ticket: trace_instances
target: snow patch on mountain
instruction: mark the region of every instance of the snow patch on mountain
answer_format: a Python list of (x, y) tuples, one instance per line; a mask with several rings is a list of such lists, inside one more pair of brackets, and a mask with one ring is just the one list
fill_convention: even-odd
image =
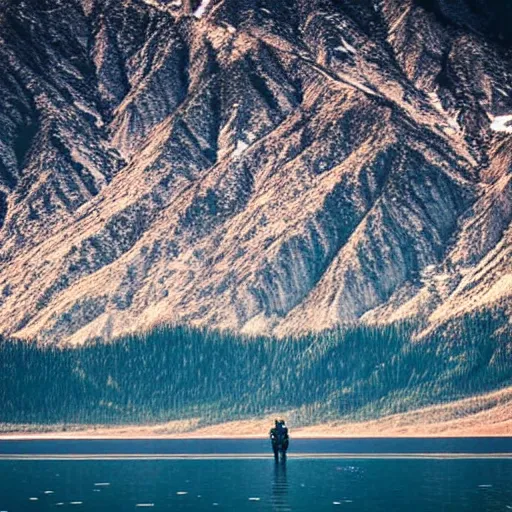
[(194, 16), (199, 19), (200, 18), (203, 16), (207, 8), (211, 1), (212, 0), (202, 0), (201, 4), (199, 6), (194, 13)]
[(163, 4), (158, 0), (143, 0), (144, 3), (161, 11), (169, 11), (170, 9), (174, 9), (181, 8), (183, 4), (183, 0), (174, 0), (171, 2)]
[[(0, 16), (0, 61), (5, 64), (0, 83), (0, 170), (0, 269), (0, 317), (3, 333), (52, 342), (81, 342), (97, 335), (106, 339), (166, 322), (191, 323), (235, 330), (288, 334), (334, 327), (341, 322), (390, 321), (417, 316), (425, 320), (434, 309), (446, 305), (435, 318), (442, 320), (492, 301), (508, 304), (510, 225), (510, 140), (512, 116), (508, 99), (510, 58), (474, 34), (447, 30), (412, 1), (347, 0), (342, 10), (333, 3), (285, 2), (147, 0), (112, 2), (81, 0), (84, 11), (62, 0), (58, 18), (36, 8), (41, 0), (7, 1), (13, 18)], [(209, 19), (192, 23), (188, 14)], [(497, 182), (486, 187), (485, 174)]]
[(241, 140), (237, 141), (236, 147), (233, 153), (234, 157), (240, 157), (245, 151), (249, 146), (247, 143)]
[(499, 116), (492, 118), (492, 122), (490, 127), (492, 131), (498, 132), (502, 132), (512, 134), (512, 115), (507, 115), (503, 116)]
[(341, 41), (342, 45), (337, 47), (336, 49), (342, 51), (344, 51), (348, 53), (355, 54), (357, 53), (357, 50), (343, 38), (341, 38)]

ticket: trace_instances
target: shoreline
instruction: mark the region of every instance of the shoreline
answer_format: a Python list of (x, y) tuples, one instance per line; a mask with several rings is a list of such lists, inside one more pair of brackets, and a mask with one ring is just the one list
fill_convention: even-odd
[[(243, 434), (226, 434), (223, 424), (217, 428), (213, 426), (186, 432), (160, 432), (161, 426), (149, 427), (114, 427), (110, 428), (74, 430), (63, 432), (56, 430), (45, 432), (12, 432), (0, 434), (0, 441), (25, 441), (92, 440), (131, 441), (171, 440), (175, 441), (208, 440), (268, 440), (267, 432), (270, 428)], [(481, 428), (474, 430), (457, 430), (433, 432), (420, 428), (404, 432), (393, 430), (376, 431), (372, 429), (362, 429), (358, 432), (352, 429), (342, 432), (337, 428), (317, 429), (309, 427), (291, 429), (290, 434), (293, 439), (304, 440), (323, 440), (327, 441), (369, 439), (383, 440), (388, 439), (472, 439), (512, 438), (512, 432), (507, 427), (506, 431)]]
[[(10, 434), (0, 435), (0, 442), (5, 441), (33, 441), (84, 440), (121, 440), (125, 441), (176, 440), (265, 440), (269, 437), (265, 435), (245, 435), (239, 436), (213, 435), (196, 435), (193, 433), (186, 435), (180, 434), (135, 436), (137, 435), (104, 435), (82, 434), (77, 432), (76, 435), (61, 435), (56, 433), (40, 434)], [(507, 438), (512, 438), (512, 433), (506, 434), (487, 434), (483, 433), (475, 434), (470, 433), (452, 434), (428, 434), (424, 435), (420, 434), (388, 434), (366, 435), (311, 434), (303, 435), (300, 433), (292, 433), (292, 439), (311, 440), (339, 440), (378, 439), (486, 439), (494, 438), (498, 439)]]
[(286, 419), (292, 438), (299, 439), (421, 438), (486, 438), (512, 437), (512, 387), (484, 395), (388, 415), (373, 419), (357, 421), (343, 418), (306, 425), (295, 410), (275, 411), (264, 416), (205, 425), (204, 419), (199, 417), (148, 424), (90, 424), (68, 423), (42, 424), (0, 423), (0, 440), (101, 439), (141, 440), (162, 439), (266, 439), (275, 418), (280, 417)]

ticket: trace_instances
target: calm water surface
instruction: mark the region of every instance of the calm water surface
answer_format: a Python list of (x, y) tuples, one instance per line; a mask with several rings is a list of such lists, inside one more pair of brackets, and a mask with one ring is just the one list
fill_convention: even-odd
[(285, 463), (276, 464), (270, 459), (246, 460), (0, 460), (0, 511), (16, 512), (70, 509), (80, 511), (110, 512), (135, 510), (204, 511), (329, 511), (333, 510), (356, 511), (405, 511), (409, 512), (446, 511), (512, 511), (512, 460), (483, 459), (479, 460), (434, 460), (290, 459)]

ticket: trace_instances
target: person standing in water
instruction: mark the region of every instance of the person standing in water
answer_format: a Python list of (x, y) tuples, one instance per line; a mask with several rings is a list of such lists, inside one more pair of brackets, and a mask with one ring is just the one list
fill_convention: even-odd
[(276, 462), (279, 458), (279, 452), (284, 460), (286, 457), (286, 452), (288, 448), (289, 444), (289, 440), (288, 429), (285, 424), (285, 421), (276, 419), (275, 421), (275, 425), (270, 431), (270, 438), (274, 455)]

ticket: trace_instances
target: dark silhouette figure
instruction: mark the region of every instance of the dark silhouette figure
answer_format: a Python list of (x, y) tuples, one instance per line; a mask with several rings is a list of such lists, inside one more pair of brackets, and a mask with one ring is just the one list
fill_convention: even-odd
[(281, 457), (284, 461), (286, 458), (286, 454), (289, 444), (289, 440), (288, 429), (285, 424), (284, 420), (279, 420), (275, 419), (275, 425), (270, 431), (270, 438), (275, 459), (277, 462), (279, 459), (279, 454), (281, 454)]

